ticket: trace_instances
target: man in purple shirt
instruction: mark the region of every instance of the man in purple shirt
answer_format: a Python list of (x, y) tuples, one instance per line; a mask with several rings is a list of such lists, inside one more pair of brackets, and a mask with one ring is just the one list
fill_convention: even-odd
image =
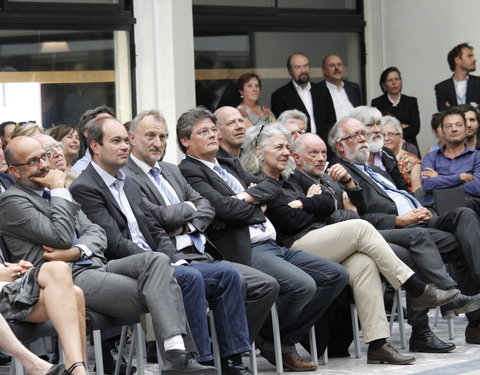
[(423, 158), (421, 177), (422, 186), (425, 192), (424, 204), (428, 204), (433, 202), (433, 190), (459, 187), (463, 187), (466, 197), (467, 206), (480, 213), (480, 153), (473, 149), (467, 147), (466, 142), (467, 133), (466, 132), (465, 117), (463, 111), (457, 107), (453, 107), (446, 110), (442, 115), (441, 120), (441, 124), (445, 139), (445, 145), (437, 150), (429, 153)]

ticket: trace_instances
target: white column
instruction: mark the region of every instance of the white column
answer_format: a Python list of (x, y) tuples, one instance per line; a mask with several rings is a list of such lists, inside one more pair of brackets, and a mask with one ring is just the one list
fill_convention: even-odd
[(135, 28), (137, 112), (150, 109), (160, 110), (166, 118), (170, 137), (168, 144), (165, 160), (177, 164), (183, 156), (178, 150), (175, 130), (177, 118), (185, 111), (195, 106), (195, 85), (193, 27), (192, 7), (191, 0), (134, 0), (134, 16), (137, 22)]

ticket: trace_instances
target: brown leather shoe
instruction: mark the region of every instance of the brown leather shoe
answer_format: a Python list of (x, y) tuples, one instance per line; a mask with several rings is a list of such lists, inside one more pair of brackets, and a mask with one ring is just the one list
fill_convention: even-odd
[(317, 367), (313, 361), (306, 361), (300, 357), (296, 350), (291, 352), (282, 354), (283, 363), (285, 367), (292, 371), (313, 371), (317, 369)]
[[(287, 352), (283, 351), (287, 348), (282, 346), (282, 357), (283, 365), (292, 371), (313, 371), (317, 369), (317, 367), (314, 362), (310, 361), (306, 361), (300, 357), (294, 346), (292, 346), (292, 349)], [(257, 340), (257, 346), (260, 350), (260, 354), (268, 361), (273, 365), (276, 365), (275, 351), (269, 349), (273, 349), (273, 344), (264, 341), (261, 345)]]
[(466, 343), (473, 344), (480, 344), (480, 326), (473, 328), (467, 326), (465, 332), (465, 339)]
[(410, 355), (405, 355), (400, 353), (393, 347), (389, 343), (385, 343), (383, 346), (376, 350), (368, 349), (367, 354), (367, 363), (370, 364), (383, 364), (383, 363), (399, 365), (405, 365), (413, 363), (416, 359)]
[(428, 284), (425, 288), (424, 292), (418, 297), (411, 297), (410, 299), (413, 310), (422, 310), (427, 308), (431, 308), (443, 305), (449, 302), (461, 292), (457, 289), (444, 290), (438, 289)]

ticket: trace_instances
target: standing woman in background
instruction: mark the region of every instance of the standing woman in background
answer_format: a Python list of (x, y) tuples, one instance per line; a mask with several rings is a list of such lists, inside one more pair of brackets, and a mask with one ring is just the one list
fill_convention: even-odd
[(68, 171), (76, 161), (78, 157), (80, 150), (81, 144), (79, 131), (77, 127), (70, 125), (59, 125), (50, 129), (48, 132), (49, 135), (62, 144), (64, 154), (67, 167)]
[(248, 128), (260, 124), (268, 124), (276, 121), (275, 117), (268, 106), (260, 106), (258, 102), (261, 90), (261, 81), (259, 76), (254, 73), (245, 73), (237, 80), (237, 88), (243, 100), (237, 108), (245, 119), (245, 126)]
[(420, 120), (417, 99), (413, 97), (402, 94), (402, 80), (400, 71), (395, 67), (389, 67), (382, 72), (379, 83), (381, 88), (384, 93), (383, 95), (372, 100), (371, 106), (378, 108), (384, 116), (387, 115), (395, 117), (401, 122), (405, 141), (414, 145), (417, 149), (417, 156), (420, 157), (418, 150), (418, 145), (416, 137), (420, 130)]

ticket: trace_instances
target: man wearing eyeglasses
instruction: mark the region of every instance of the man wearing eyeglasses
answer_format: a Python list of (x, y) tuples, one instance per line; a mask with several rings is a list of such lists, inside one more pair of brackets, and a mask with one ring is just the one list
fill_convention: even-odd
[(429, 204), (433, 203), (433, 190), (459, 187), (463, 187), (466, 198), (467, 207), (472, 208), (475, 212), (480, 213), (480, 153), (476, 150), (469, 148), (466, 144), (467, 131), (464, 114), (460, 108), (456, 107), (451, 107), (443, 112), (441, 118), (441, 125), (445, 140), (445, 145), (438, 150), (429, 153), (423, 158), (421, 177), (422, 186), (425, 192), (424, 204)]
[[(378, 229), (413, 228), (425, 231), (432, 237), (444, 262), (455, 264), (458, 284), (460, 289), (464, 295), (471, 296), (477, 295), (480, 291), (480, 255), (477, 250), (480, 242), (480, 219), (472, 209), (460, 207), (439, 216), (435, 212), (424, 207), (412, 195), (396, 186), (389, 174), (374, 165), (369, 165), (370, 152), (366, 126), (356, 119), (348, 117), (334, 125), (329, 135), (329, 143), (335, 150), (346, 170), (357, 181), (364, 191), (366, 211), (361, 217), (371, 222)], [(466, 311), (469, 323), (466, 329), (466, 342), (480, 344), (480, 312), (476, 301), (471, 304), (465, 304), (466, 300), (460, 296), (450, 303), (441, 307), (442, 316), (447, 317)]]

